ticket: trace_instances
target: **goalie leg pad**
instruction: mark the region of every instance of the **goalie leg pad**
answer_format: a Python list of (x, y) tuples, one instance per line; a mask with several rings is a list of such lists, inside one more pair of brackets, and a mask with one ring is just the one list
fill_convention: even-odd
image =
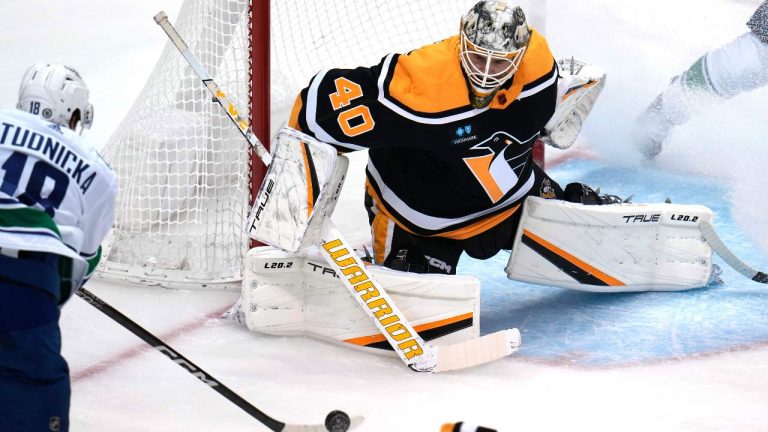
[(595, 206), (529, 197), (525, 201), (524, 210), (506, 270), (510, 279), (532, 283), (593, 292), (671, 291), (702, 287), (710, 281), (713, 269), (711, 248), (705, 240), (699, 227), (699, 221), (712, 221), (712, 210), (698, 205), (654, 204), (620, 204)]
[[(288, 253), (269, 247), (253, 248), (247, 255), (242, 297), (246, 324), (250, 330), (275, 335), (304, 335), (332, 342), (343, 342), (359, 347), (391, 349), (385, 338), (351, 296), (335, 272), (315, 250), (302, 255)], [(367, 269), (382, 284), (403, 313), (423, 339), (442, 344), (461, 342), (479, 337), (479, 282), (475, 277), (406, 273), (372, 265)]]

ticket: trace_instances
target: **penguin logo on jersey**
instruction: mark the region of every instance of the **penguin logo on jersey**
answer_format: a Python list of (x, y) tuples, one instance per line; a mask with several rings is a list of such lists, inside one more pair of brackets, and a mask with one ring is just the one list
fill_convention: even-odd
[(532, 147), (530, 144), (535, 136), (525, 141), (521, 141), (511, 135), (501, 132), (497, 132), (488, 139), (471, 147), (469, 151), (481, 151), (482, 155), (462, 158), (494, 204), (500, 201), (518, 182), (520, 174), (525, 166)]

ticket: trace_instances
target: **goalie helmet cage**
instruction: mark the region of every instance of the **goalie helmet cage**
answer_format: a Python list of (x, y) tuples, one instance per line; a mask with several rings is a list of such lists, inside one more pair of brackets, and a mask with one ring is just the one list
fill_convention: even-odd
[[(239, 288), (242, 277), (241, 265), (250, 243), (245, 228), (250, 203), (263, 180), (264, 166), (210, 95), (172, 44), (168, 43), (137, 100), (103, 149), (104, 157), (116, 171), (119, 181), (115, 223), (105, 245), (98, 276), (148, 285), (182, 288)], [(288, 116), (295, 97), (317, 71), (326, 68), (377, 64), (386, 53), (403, 52), (456, 34), (461, 15), (472, 6), (474, 0), (330, 0), (326, 1), (282, 0), (185, 0), (175, 20), (175, 27), (223, 91), (251, 118), (253, 131), (265, 145)], [(521, 2), (532, 25), (542, 31), (545, 1)]]

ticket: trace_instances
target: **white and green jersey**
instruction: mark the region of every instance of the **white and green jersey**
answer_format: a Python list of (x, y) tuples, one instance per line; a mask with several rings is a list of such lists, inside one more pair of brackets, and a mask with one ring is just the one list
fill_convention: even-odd
[(63, 129), (29, 113), (13, 109), (7, 109), (0, 112), (0, 248), (54, 253), (72, 259), (71, 275), (66, 274), (69, 266), (63, 266), (62, 283), (71, 278), (71, 287), (62, 287), (73, 291), (81, 286), (96, 266), (100, 253), (100, 245), (113, 223), (117, 183), (115, 174), (95, 149), (87, 148), (81, 143), (79, 136), (69, 129)]

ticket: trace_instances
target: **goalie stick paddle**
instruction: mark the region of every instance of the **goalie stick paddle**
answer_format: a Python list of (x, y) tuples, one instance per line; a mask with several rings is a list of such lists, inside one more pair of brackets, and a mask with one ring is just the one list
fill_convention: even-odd
[[(278, 432), (324, 432), (330, 430), (343, 430), (338, 428), (334, 429), (328, 428), (324, 425), (314, 425), (288, 424), (277, 420), (269, 416), (254, 406), (168, 345), (148, 331), (86, 289), (81, 287), (76, 293), (79, 297), (143, 340), (148, 344), (194, 376), (202, 382), (232, 402), (273, 431)], [(341, 411), (332, 411), (327, 417), (325, 423), (333, 425), (341, 423), (353, 428), (357, 427), (364, 419), (359, 416), (351, 418)]]
[[(519, 349), (521, 337), (518, 329), (507, 329), (475, 339), (447, 346), (431, 346), (425, 343), (398, 309), (383, 287), (365, 270), (365, 266), (329, 219), (323, 224), (323, 245), (319, 245), (324, 256), (339, 274), (347, 276), (359, 270), (360, 276), (350, 278), (340, 277), (345, 286), (407, 366), (418, 372), (440, 372), (466, 368), (482, 364), (511, 355)], [(165, 15), (161, 10), (154, 18), (211, 93), (215, 101), (219, 103), (267, 167), (273, 162), (271, 156), (252, 131), (247, 121), (240, 116), (237, 109), (213, 80), (197, 57), (192, 52)], [(365, 278), (365, 283), (351, 283), (358, 278)], [(337, 260), (341, 255), (341, 249), (346, 251), (345, 256)]]
[(713, 225), (707, 221), (701, 221), (699, 225), (705, 239), (716, 253), (730, 266), (737, 271), (748, 278), (756, 282), (768, 284), (768, 274), (754, 269), (745, 263), (734, 254), (724, 243), (716, 232)]

